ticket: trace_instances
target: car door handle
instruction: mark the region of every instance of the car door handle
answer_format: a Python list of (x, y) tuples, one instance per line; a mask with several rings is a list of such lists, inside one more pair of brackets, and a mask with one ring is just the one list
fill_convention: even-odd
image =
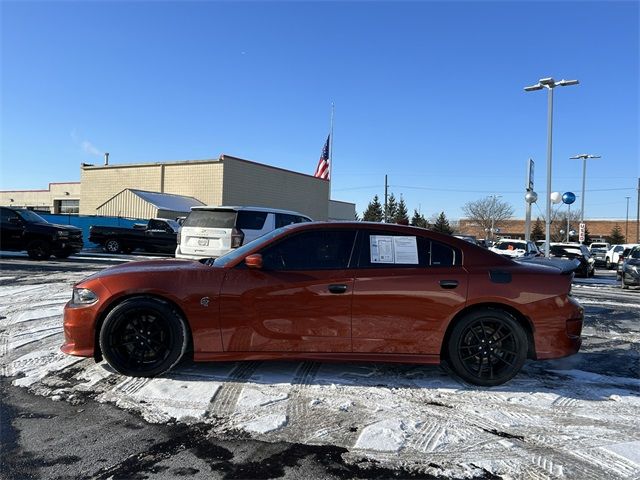
[(328, 286), (328, 288), (329, 292), (335, 294), (341, 294), (346, 292), (347, 290), (347, 285), (343, 284), (332, 284)]
[(439, 283), (442, 288), (447, 289), (453, 289), (457, 287), (458, 285), (458, 281), (456, 280), (441, 280)]

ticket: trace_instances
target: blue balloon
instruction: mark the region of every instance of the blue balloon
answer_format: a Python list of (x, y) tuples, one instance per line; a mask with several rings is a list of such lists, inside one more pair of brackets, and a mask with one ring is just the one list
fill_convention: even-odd
[(571, 192), (567, 192), (563, 194), (562, 199), (563, 203), (571, 205), (569, 204), (571, 204), (575, 202), (576, 198), (575, 194)]

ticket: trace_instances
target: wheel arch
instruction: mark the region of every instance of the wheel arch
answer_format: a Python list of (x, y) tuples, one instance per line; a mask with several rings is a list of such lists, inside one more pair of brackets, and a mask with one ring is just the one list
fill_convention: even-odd
[(186, 353), (192, 359), (193, 351), (193, 342), (191, 328), (188, 318), (182, 308), (174, 301), (162, 295), (153, 293), (133, 293), (116, 298), (102, 310), (97, 319), (94, 330), (94, 360), (97, 362), (101, 361), (103, 358), (99, 340), (103, 323), (110, 312), (116, 307), (122, 303), (133, 298), (150, 299), (155, 299), (167, 304), (177, 311), (184, 321), (186, 326), (186, 330), (188, 335), (188, 343)]
[(459, 311), (449, 323), (441, 344), (441, 349), (440, 353), (441, 359), (446, 359), (448, 352), (447, 347), (450, 335), (454, 327), (460, 319), (470, 313), (480, 310), (488, 309), (501, 310), (506, 312), (513, 316), (522, 327), (525, 332), (527, 339), (527, 358), (536, 359), (535, 339), (533, 333), (533, 326), (527, 317), (514, 307), (509, 305), (495, 302), (487, 302), (470, 305)]

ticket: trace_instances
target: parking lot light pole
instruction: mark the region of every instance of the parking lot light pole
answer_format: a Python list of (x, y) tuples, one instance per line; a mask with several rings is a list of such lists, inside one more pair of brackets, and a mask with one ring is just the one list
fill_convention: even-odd
[(580, 82), (577, 80), (564, 80), (556, 81), (551, 77), (540, 79), (536, 85), (529, 86), (524, 88), (526, 92), (539, 90), (546, 88), (548, 92), (548, 112), (547, 145), (547, 185), (546, 198), (545, 239), (545, 257), (550, 258), (550, 235), (551, 213), (551, 201), (550, 197), (551, 193), (552, 163), (552, 131), (553, 109), (553, 89), (558, 86), (565, 86), (576, 85)]
[(588, 154), (579, 154), (569, 158), (572, 159), (582, 159), (583, 161), (582, 189), (581, 204), (580, 223), (584, 223), (584, 208), (585, 196), (586, 174), (586, 159), (594, 159), (601, 158), (600, 156)]
[(629, 243), (628, 236), (628, 231), (629, 211), (629, 204), (630, 196), (626, 196), (626, 213), (625, 232), (625, 243)]

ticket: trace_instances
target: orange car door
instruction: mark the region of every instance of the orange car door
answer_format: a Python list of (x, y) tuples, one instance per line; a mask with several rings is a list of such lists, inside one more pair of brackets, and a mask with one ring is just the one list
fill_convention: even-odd
[(371, 232), (361, 237), (359, 264), (355, 276), (352, 317), (353, 352), (362, 353), (439, 354), (442, 338), (448, 322), (456, 312), (465, 305), (467, 290), (467, 275), (461, 264), (460, 251), (447, 245), (432, 241), (426, 237), (390, 235)]
[(285, 352), (351, 352), (351, 303), (354, 282), (352, 270), (348, 268), (356, 236), (355, 230), (338, 229), (334, 231), (307, 231), (289, 236), (260, 252), (263, 257), (263, 268), (250, 270), (243, 262), (229, 271), (225, 277), (220, 298), (222, 338), (225, 351), (242, 352), (260, 351)]

